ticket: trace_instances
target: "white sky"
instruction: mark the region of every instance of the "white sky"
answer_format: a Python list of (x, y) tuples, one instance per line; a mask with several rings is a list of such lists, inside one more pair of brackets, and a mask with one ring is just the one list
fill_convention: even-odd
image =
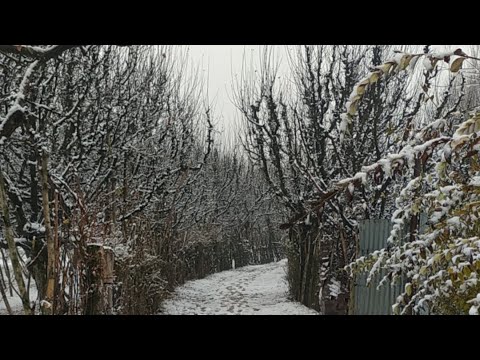
[[(209, 94), (209, 100), (215, 104), (215, 114), (218, 120), (217, 123), (220, 131), (224, 130), (228, 134), (233, 130), (233, 126), (235, 122), (236, 109), (232, 102), (232, 81), (235, 75), (240, 75), (241, 70), (244, 57), (249, 61), (252, 56), (256, 64), (262, 51), (262, 45), (189, 45), (188, 47), (192, 62), (196, 64), (200, 64), (200, 68), (208, 82)], [(275, 51), (283, 52), (283, 46), (275, 46)]]

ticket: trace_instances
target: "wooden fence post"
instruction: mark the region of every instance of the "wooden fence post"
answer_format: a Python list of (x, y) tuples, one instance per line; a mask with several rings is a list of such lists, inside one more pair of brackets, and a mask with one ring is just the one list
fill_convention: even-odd
[(87, 244), (86, 250), (87, 256), (86, 265), (87, 291), (86, 298), (85, 315), (96, 315), (101, 314), (102, 304), (102, 291), (103, 285), (102, 281), (103, 247), (101, 244)]
[(105, 305), (104, 309), (105, 314), (111, 315), (113, 308), (113, 294), (114, 272), (114, 252), (112, 248), (104, 246), (104, 266), (103, 277), (104, 291)]
[(85, 315), (95, 315), (112, 314), (113, 302), (113, 269), (115, 258), (114, 253), (112, 248), (98, 244), (87, 244), (87, 282), (88, 286), (86, 300), (85, 311)]
[(86, 299), (85, 315), (112, 314), (113, 302), (114, 260), (114, 251), (109, 247), (105, 247), (100, 244), (87, 244), (87, 281), (88, 287)]

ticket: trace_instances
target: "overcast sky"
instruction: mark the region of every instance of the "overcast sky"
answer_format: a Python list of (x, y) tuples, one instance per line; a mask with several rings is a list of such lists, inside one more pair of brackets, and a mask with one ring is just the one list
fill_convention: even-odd
[[(219, 129), (228, 132), (232, 129), (236, 112), (235, 106), (231, 103), (232, 93), (232, 80), (234, 76), (240, 74), (244, 56), (249, 61), (253, 56), (254, 64), (258, 64), (263, 45), (188, 45), (190, 55), (193, 62), (200, 65), (200, 69), (204, 74), (209, 83), (209, 99), (216, 104), (215, 112)], [(284, 70), (286, 66), (285, 51), (285, 45), (274, 46), (276, 55), (283, 59)], [(446, 47), (450, 48), (455, 45), (446, 46), (444, 45), (433, 45), (432, 48), (441, 48)]]
[(244, 52), (258, 53), (260, 49), (258, 45), (190, 45), (189, 49), (192, 60), (195, 63), (200, 64), (200, 69), (208, 81), (209, 97), (210, 101), (215, 104), (215, 113), (217, 116), (219, 128), (223, 126), (225, 131), (229, 132), (233, 125), (236, 110), (230, 100), (232, 96), (231, 86), (232, 86), (232, 75), (241, 71), (242, 61)]
[[(245, 54), (246, 59), (254, 58), (254, 64), (258, 63), (259, 57), (262, 51), (263, 45), (189, 45), (188, 47), (193, 62), (201, 65), (201, 70), (208, 79), (209, 85), (209, 95), (210, 101), (214, 101), (216, 106), (215, 110), (218, 120), (218, 124), (220, 128), (223, 126), (225, 131), (229, 131), (233, 127), (236, 110), (231, 101), (232, 95), (232, 81), (235, 75), (239, 75), (241, 71), (244, 55)], [(275, 46), (275, 53), (282, 54), (284, 50), (284, 46)]]

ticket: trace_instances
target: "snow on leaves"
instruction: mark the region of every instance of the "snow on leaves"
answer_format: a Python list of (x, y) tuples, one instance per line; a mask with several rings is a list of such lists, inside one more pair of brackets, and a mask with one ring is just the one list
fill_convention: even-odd
[[(478, 176), (479, 164), (478, 153), (470, 151), (477, 142), (479, 129), (478, 125), (479, 113), (474, 113), (471, 118), (461, 124), (453, 136), (433, 139), (412, 148), (414, 156), (418, 156), (435, 147), (439, 148), (432, 161), (438, 161), (429, 174), (422, 175), (412, 180), (402, 191), (396, 202), (397, 209), (392, 216), (393, 228), (389, 241), (395, 245), (389, 250), (383, 249), (357, 261), (347, 269), (369, 270), (368, 282), (382, 268), (387, 269), (388, 273), (381, 282), (398, 277), (402, 274), (412, 281), (407, 284), (393, 311), (404, 315), (410, 309), (417, 311), (426, 304), (430, 304), (432, 310), (441, 313), (449, 312), (478, 314), (478, 301), (468, 298), (476, 295), (479, 290), (478, 275), (480, 268), (480, 239), (476, 236), (480, 227), (480, 193)], [(428, 215), (428, 228), (424, 233), (416, 234), (415, 241), (402, 244), (399, 235), (412, 216), (423, 212)], [(372, 172), (381, 165), (377, 164), (361, 170)], [(456, 308), (452, 310), (452, 305), (447, 305), (452, 298)], [(355, 183), (353, 178), (340, 184)], [(444, 151), (451, 152), (446, 162)], [(399, 159), (404, 156), (393, 157)]]
[[(367, 283), (382, 269), (387, 269), (387, 274), (380, 282), (380, 287), (388, 280), (394, 281), (402, 276), (410, 280), (392, 308), (395, 314), (403, 314), (420, 311), (426, 304), (434, 313), (461, 313), (478, 314), (480, 303), (480, 287), (478, 281), (480, 266), (480, 242), (476, 235), (480, 229), (480, 196), (478, 174), (480, 168), (478, 152), (479, 148), (480, 112), (471, 113), (469, 119), (461, 123), (452, 136), (441, 136), (447, 128), (447, 120), (440, 118), (421, 129), (399, 153), (390, 155), (374, 164), (362, 168), (361, 172), (336, 184), (337, 189), (348, 187), (349, 194), (353, 194), (352, 185), (359, 186), (359, 178), (365, 179), (365, 174), (372, 175), (376, 185), (384, 179), (383, 175), (392, 176), (396, 169), (402, 171), (415, 168), (424, 170), (404, 187), (396, 201), (396, 210), (392, 215), (393, 229), (388, 242), (393, 246), (361, 258), (346, 268), (351, 271), (369, 271)], [(393, 59), (378, 67), (355, 86), (343, 117), (345, 124), (340, 130), (346, 132), (356, 113), (366, 88), (382, 76), (390, 74), (393, 69), (397, 71), (404, 70), (413, 58), (423, 56), (398, 53)], [(451, 73), (457, 73), (468, 56), (459, 49), (453, 52), (427, 54), (423, 61), (426, 71), (432, 71), (440, 60), (449, 63)], [(428, 216), (427, 229), (422, 233), (410, 234), (415, 241), (404, 243), (400, 237), (412, 219), (422, 213)], [(434, 166), (426, 166), (430, 161)]]
[(440, 52), (429, 54), (411, 54), (397, 51), (393, 58), (380, 65), (375, 67), (368, 75), (360, 80), (354, 87), (349, 99), (346, 104), (346, 112), (341, 115), (341, 123), (339, 127), (340, 135), (340, 140), (342, 143), (348, 130), (349, 126), (358, 112), (359, 107), (364, 95), (371, 85), (377, 83), (382, 77), (386, 77), (404, 71), (408, 69), (413, 71), (418, 60), (423, 56), (423, 65), (426, 71), (430, 71), (434, 70), (440, 60), (450, 64), (450, 71), (455, 74), (459, 72), (465, 59), (471, 58), (460, 49), (454, 51), (446, 52)]

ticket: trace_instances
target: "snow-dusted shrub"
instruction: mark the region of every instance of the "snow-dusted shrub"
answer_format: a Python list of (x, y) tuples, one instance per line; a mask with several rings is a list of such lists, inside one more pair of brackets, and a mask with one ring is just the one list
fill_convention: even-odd
[[(347, 267), (352, 272), (369, 271), (368, 282), (383, 268), (387, 273), (378, 285), (382, 286), (403, 277), (407, 279), (404, 290), (393, 306), (394, 314), (411, 314), (427, 308), (430, 313), (447, 314), (478, 314), (480, 293), (479, 277), (480, 273), (480, 166), (479, 151), (480, 111), (475, 110), (469, 113), (451, 113), (448, 118), (435, 120), (416, 133), (397, 154), (391, 154), (372, 165), (363, 168), (361, 173), (337, 183), (337, 191), (347, 191), (351, 193), (354, 187), (360, 188), (369, 185), (376, 174), (381, 173), (390, 178), (400, 173), (413, 179), (402, 189), (395, 203), (396, 207), (392, 217), (393, 226), (388, 247), (358, 259)], [(450, 70), (457, 74), (463, 61), (470, 57), (459, 49), (454, 52), (437, 55), (424, 55), (427, 71), (437, 65), (438, 60), (450, 61)], [(410, 61), (421, 55), (399, 54), (398, 58), (391, 65), (402, 71)], [(418, 225), (420, 213), (425, 213), (428, 219), (425, 231), (419, 231)], [(390, 69), (380, 67), (373, 72), (379, 77), (386, 74)], [(354, 105), (350, 104), (346, 116), (354, 122)], [(361, 101), (361, 94), (352, 94), (353, 101)], [(460, 126), (453, 132), (453, 124), (460, 121)], [(406, 236), (401, 239), (402, 230), (406, 227)]]

